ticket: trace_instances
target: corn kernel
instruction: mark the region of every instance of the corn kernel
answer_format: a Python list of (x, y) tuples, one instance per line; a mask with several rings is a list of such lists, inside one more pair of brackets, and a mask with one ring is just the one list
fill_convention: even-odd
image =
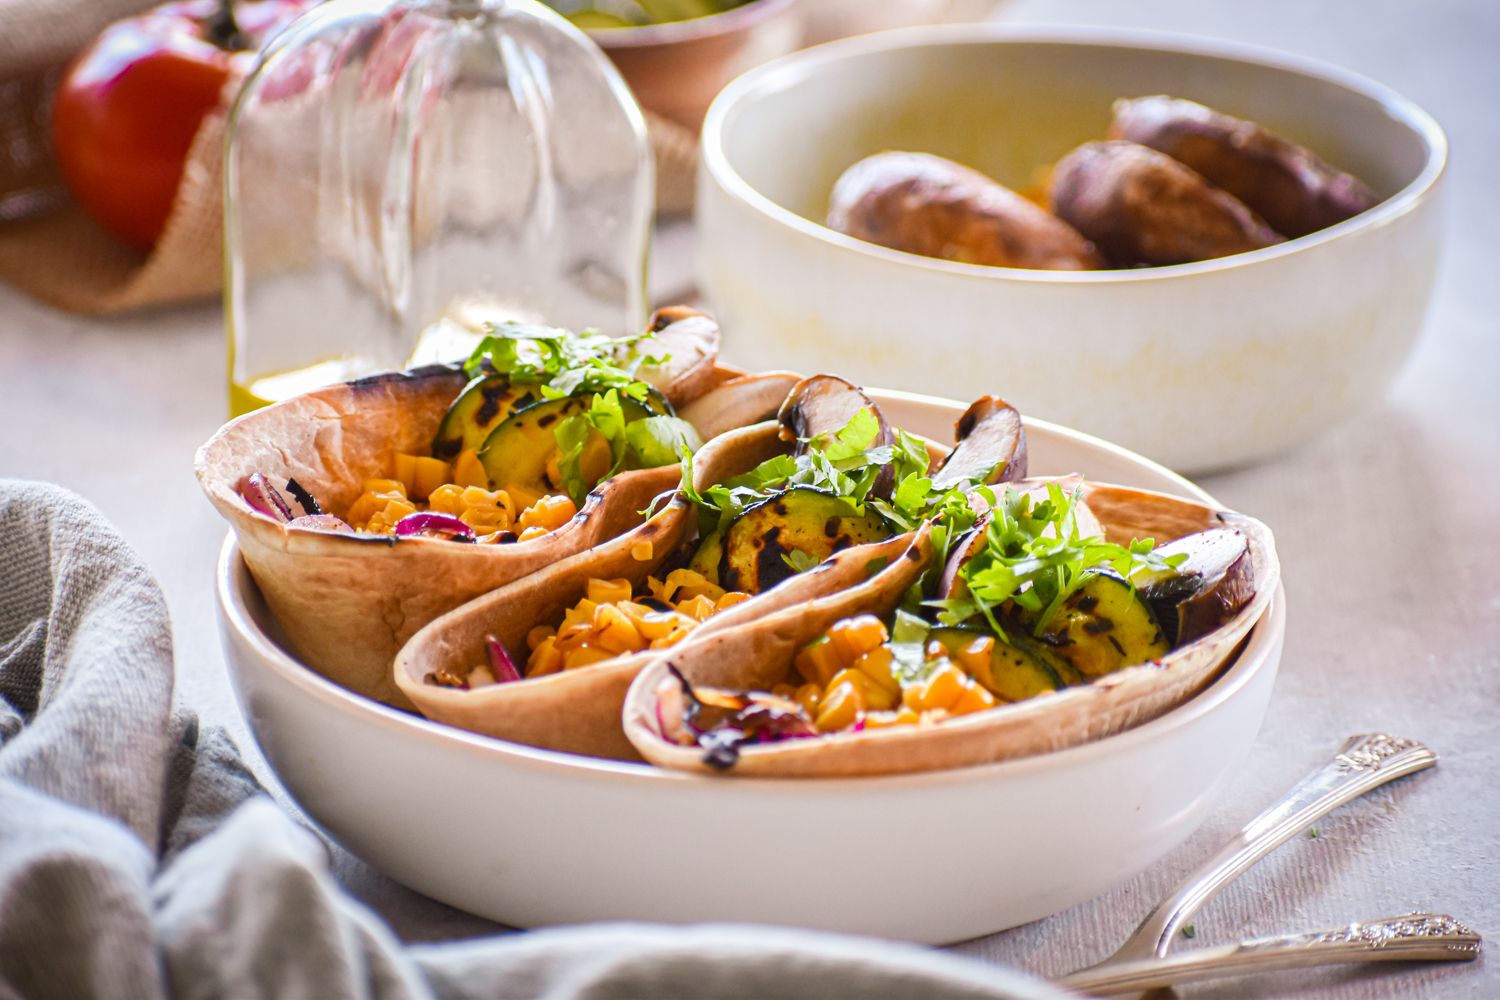
[(618, 579), (590, 578), (586, 585), (586, 597), (597, 604), (615, 604), (620, 602), (627, 601), (631, 598), (633, 591), (630, 581), (622, 578)]
[(798, 702), (810, 717), (816, 718), (822, 698), (822, 688), (819, 684), (807, 683), (797, 688), (793, 696), (794, 700)]
[(648, 609), (636, 622), (637, 628), (645, 638), (652, 641), (664, 638), (681, 627), (685, 622), (685, 617), (675, 612), (655, 611)]
[(879, 710), (890, 709), (898, 703), (899, 689), (893, 692), (879, 685), (867, 675), (852, 668), (845, 668), (834, 675), (827, 687), (831, 691), (845, 684), (853, 685), (860, 693), (863, 707)]
[(631, 558), (639, 562), (645, 562), (650, 560), (654, 554), (654, 544), (649, 540), (639, 540), (631, 544), (630, 551)]
[(949, 709), (955, 715), (961, 715), (986, 710), (996, 705), (996, 699), (990, 692), (972, 680), (966, 680), (962, 692), (959, 697)]
[(526, 530), (536, 527), (549, 531), (560, 527), (577, 514), (577, 507), (569, 497), (561, 495), (549, 495), (539, 499), (522, 513), (517, 523)]
[(490, 485), (488, 476), (474, 449), (464, 449), (453, 463), (452, 482), (461, 487), (474, 486), (488, 489)]
[(903, 724), (900, 715), (897, 711), (873, 711), (867, 713), (864, 717), (867, 729), (885, 728)]
[(518, 541), (525, 542), (537, 539), (543, 537), (549, 533), (549, 529), (539, 526), (532, 526), (524, 529), (518, 536)]
[(564, 653), (564, 670), (570, 670), (577, 669), (614, 658), (616, 654), (608, 650), (590, 645), (585, 645)]
[(406, 496), (406, 488), (403, 482), (393, 479), (383, 479), (374, 478), (365, 480), (363, 488), (366, 493), (396, 493), (402, 496)]
[(594, 616), (595, 642), (599, 647), (617, 654), (637, 651), (644, 648), (646, 643), (641, 634), (623, 613), (611, 603), (599, 606)]
[(714, 600), (706, 595), (701, 594), (678, 603), (677, 610), (698, 622), (702, 622), (712, 615), (716, 610)]
[(894, 655), (888, 645), (881, 645), (861, 655), (854, 663), (852, 668), (866, 676), (876, 685), (886, 692), (893, 699), (900, 698), (901, 686), (892, 673)]
[(940, 708), (949, 709), (962, 697), (968, 678), (956, 667), (949, 663), (945, 663), (931, 674), (922, 684), (906, 689), (902, 700), (908, 707), (923, 711)]
[(825, 687), (831, 679), (843, 666), (838, 654), (829, 636), (823, 636), (799, 652), (795, 660), (795, 666), (804, 680)]
[(549, 637), (538, 644), (528, 659), (526, 677), (534, 677), (554, 673), (562, 669), (563, 661), (563, 654), (557, 647), (558, 640), (554, 637)]
[(726, 592), (702, 574), (686, 568), (674, 570), (669, 573), (661, 589), (663, 596), (658, 595), (658, 599), (669, 602), (689, 599), (699, 596), (706, 596), (715, 601)]
[(399, 452), (394, 455), (394, 478), (402, 482), (409, 494), (414, 492), (412, 488), (417, 478), (417, 456)]
[(417, 457), (415, 461), (415, 476), (408, 493), (415, 499), (425, 499), (435, 490), (450, 480), (451, 472), (449, 464), (441, 459), (429, 457)]
[(885, 626), (876, 616), (865, 614), (839, 621), (828, 630), (828, 635), (843, 665), (850, 665), (862, 654), (881, 645), (889, 639)]
[(751, 595), (745, 592), (733, 591), (727, 591), (718, 600), (716, 604), (716, 611), (722, 611), (750, 599)]
[(552, 627), (545, 625), (538, 625), (529, 630), (526, 640), (529, 649), (535, 651), (546, 639), (555, 637), (557, 631)]
[(678, 626), (666, 635), (661, 638), (654, 640), (650, 643), (650, 648), (654, 649), (663, 648), (676, 644), (686, 638), (690, 631), (690, 627)]
[(444, 484), (430, 494), (428, 499), (429, 509), (435, 511), (456, 516), (461, 515), (467, 509), (462, 499), (463, 487), (456, 484)]
[(991, 655), (996, 640), (991, 636), (978, 636), (959, 644), (952, 654), (970, 674), (976, 676), (989, 675)]
[(816, 722), (816, 726), (820, 732), (831, 732), (845, 729), (855, 724), (864, 708), (860, 691), (851, 683), (846, 682), (829, 688), (822, 700)]

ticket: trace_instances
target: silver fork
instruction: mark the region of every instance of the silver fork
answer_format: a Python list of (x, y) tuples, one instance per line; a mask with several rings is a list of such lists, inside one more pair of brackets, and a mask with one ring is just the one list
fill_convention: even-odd
[[(1103, 961), (1057, 980), (1061, 985), (1090, 993), (1136, 989), (1162, 982), (1182, 982), (1242, 972), (1249, 968), (1283, 967), (1367, 959), (1471, 958), (1478, 954), (1479, 937), (1453, 919), (1436, 915), (1411, 915), (1310, 934), (1260, 940), (1165, 958), (1177, 933), (1198, 910), (1229, 883), (1276, 848), (1336, 808), (1388, 782), (1437, 764), (1437, 755), (1418, 741), (1377, 733), (1352, 736), (1329, 762), (1310, 774), (1242, 829), (1221, 851), (1193, 872), (1148, 915), (1121, 947)], [(1401, 926), (1413, 932), (1407, 936), (1396, 932)], [(1446, 928), (1451, 934), (1434, 935), (1437, 928)], [(1353, 928), (1370, 929), (1363, 936)]]

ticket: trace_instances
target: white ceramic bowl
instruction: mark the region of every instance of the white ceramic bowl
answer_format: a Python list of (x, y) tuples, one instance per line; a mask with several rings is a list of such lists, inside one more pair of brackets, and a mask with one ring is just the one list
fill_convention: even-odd
[[(1439, 185), (1446, 159), (1446, 138), (1428, 114), (1384, 86), (1331, 67), (1225, 43), (1086, 29), (1019, 30), (990, 24), (899, 30), (835, 43), (780, 59), (736, 79), (715, 101), (705, 123), (699, 181), (700, 272), (705, 291), (729, 336), (727, 356), (751, 368), (786, 366), (965, 398), (998, 391), (1024, 411), (1099, 434), (1177, 468), (1205, 471), (1271, 456), (1378, 398), (1409, 352), (1424, 318), (1440, 246)], [(1264, 123), (1363, 178), (1386, 200), (1335, 227), (1264, 250), (1202, 263), (1126, 271), (1046, 272), (959, 264), (902, 253), (844, 236), (822, 225), (832, 184), (847, 165), (885, 149), (921, 150), (960, 160), (1018, 188), (1080, 142), (1103, 137), (1115, 98), (1159, 93), (1187, 97)]]
[[(493, 740), (407, 715), (349, 693), (302, 666), (285, 652), (231, 537), (223, 547), (217, 577), (221, 632), (236, 691), (257, 741), (291, 795), (337, 839), (392, 877), (434, 898), (510, 925), (530, 926), (612, 919), (772, 923), (947, 943), (1021, 924), (1092, 898), (1141, 870), (1183, 841), (1230, 780), (1261, 725), (1275, 676), (1284, 634), (1284, 596), (1279, 593), (1235, 664), (1203, 694), (1152, 723), (1083, 747), (1002, 764), (908, 776), (828, 780), (740, 780), (671, 773), (639, 765), (582, 758)], [(1028, 423), (1031, 468), (1039, 474), (1080, 471), (1096, 479), (1208, 498), (1185, 480), (1117, 447), (1033, 420)], [(883, 410), (898, 426), (945, 439), (962, 406), (924, 397), (876, 392)]]

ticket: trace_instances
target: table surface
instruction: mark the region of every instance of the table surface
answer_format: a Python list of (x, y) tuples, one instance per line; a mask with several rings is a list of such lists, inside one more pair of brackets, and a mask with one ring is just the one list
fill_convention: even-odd
[[(1500, 142), (1492, 101), (1499, 92), (1500, 5), (1491, 0), (1352, 0), (1211, 5), (1191, 0), (1017, 0), (1001, 9), (1003, 19), (1139, 26), (1240, 39), (1323, 58), (1383, 80), (1427, 107), (1449, 131), (1453, 147), (1447, 247), (1427, 333), (1390, 392), (1358, 418), (1267, 464), (1202, 481), (1224, 503), (1266, 519), (1277, 533), (1290, 605), (1285, 658), (1267, 721), (1236, 782), (1199, 832), (1169, 858), (1098, 900), (1028, 926), (958, 946), (961, 953), (1051, 974), (1103, 956), (1170, 886), (1351, 733), (1378, 729), (1425, 740), (1443, 755), (1440, 767), (1359, 800), (1319, 824), (1319, 836), (1289, 844), (1225, 892), (1195, 919), (1197, 944), (1318, 928), (1414, 910), (1448, 912), (1500, 939), (1500, 544), (1495, 523), (1500, 485), (1500, 346), (1490, 241), (1500, 229), (1500, 188), (1492, 179)], [(62, 315), (0, 287), (0, 475), (56, 481), (91, 499), (125, 533), (162, 581), (173, 613), (181, 697), (235, 733), (254, 756), (229, 690), (214, 625), (211, 571), (225, 526), (201, 497), (191, 472), (191, 453), (225, 418), (222, 326), (216, 306), (202, 306), (103, 322)], [(1255, 994), (1313, 998), (1500, 995), (1500, 962), (1478, 965), (1288, 973), (1254, 981)], [(412, 940), (492, 932), (491, 926), (392, 885), (352, 857), (342, 856), (339, 876)], [(658, 244), (658, 283), (665, 291), (688, 280), (684, 231)], [(1233, 982), (1188, 991), (1193, 997), (1241, 996), (1252, 987)]]

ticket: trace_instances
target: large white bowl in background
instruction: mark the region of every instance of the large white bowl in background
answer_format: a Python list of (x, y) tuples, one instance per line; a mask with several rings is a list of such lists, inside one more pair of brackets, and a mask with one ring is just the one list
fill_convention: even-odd
[[(1446, 138), (1426, 112), (1379, 84), (1325, 65), (1231, 44), (1112, 31), (966, 25), (902, 30), (833, 43), (770, 63), (737, 79), (717, 98), (705, 122), (698, 194), (701, 280), (727, 336), (726, 356), (749, 367), (832, 370), (858, 380), (965, 398), (995, 392), (1023, 410), (1109, 438), (1176, 468), (1204, 471), (1260, 459), (1293, 445), (1378, 398), (1407, 355), (1423, 323), (1441, 239), (1438, 185), (1446, 160)], [(980, 267), (905, 254), (844, 236), (821, 225), (833, 182), (847, 165), (886, 148), (928, 151), (959, 160), (1019, 188), (1076, 144), (1104, 136), (1113, 99), (1160, 93), (1186, 97), (1262, 122), (1363, 178), (1386, 200), (1338, 226), (1272, 248), (1212, 261), (1161, 268), (1083, 273)]]
[[(1113, 737), (1062, 752), (994, 765), (906, 776), (823, 780), (760, 780), (705, 777), (561, 754), (489, 739), (411, 716), (349, 693), (299, 664), (285, 650), (230, 536), (219, 559), (217, 593), (222, 637), (238, 698), (261, 749), (296, 802), (339, 841), (395, 879), (434, 898), (507, 924), (530, 926), (612, 919), (761, 922), (947, 943), (1018, 925), (1090, 899), (1133, 875), (1178, 845), (1199, 824), (1240, 763), (1261, 725), (1278, 665), (1284, 632), (1285, 597), (1279, 592), (1234, 665), (1203, 694), (1155, 721)], [(1210, 499), (1182, 478), (1111, 445), (1037, 420), (1027, 423), (1032, 468), (1037, 474), (1083, 472), (1092, 478)], [(896, 425), (945, 440), (962, 406), (924, 397), (877, 392), (875, 398)]]

